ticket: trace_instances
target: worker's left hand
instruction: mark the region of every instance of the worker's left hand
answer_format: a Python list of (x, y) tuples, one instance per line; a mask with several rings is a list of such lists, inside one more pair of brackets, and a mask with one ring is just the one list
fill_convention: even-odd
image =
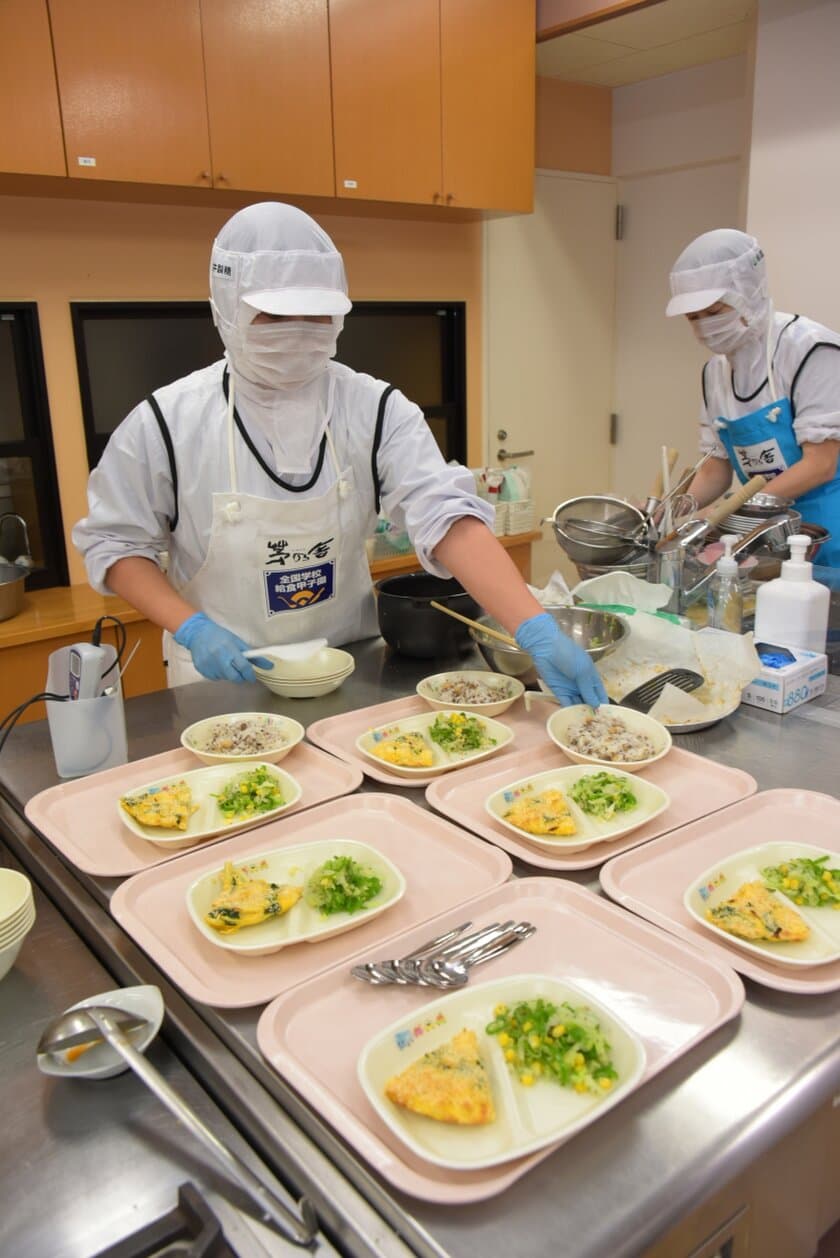
[(546, 612), (523, 621), (516, 630), (515, 637), (518, 646), (531, 655), (540, 674), (562, 706), (585, 703), (597, 708), (600, 704), (609, 702), (601, 677), (588, 654), (559, 629), (552, 616)]

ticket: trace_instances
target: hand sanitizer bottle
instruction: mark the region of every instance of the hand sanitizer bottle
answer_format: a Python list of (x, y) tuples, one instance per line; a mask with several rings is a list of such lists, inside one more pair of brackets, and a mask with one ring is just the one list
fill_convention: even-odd
[(756, 598), (755, 639), (759, 641), (823, 653), (826, 645), (830, 597), (830, 590), (813, 580), (811, 563), (804, 558), (811, 539), (806, 535), (794, 535), (789, 538), (791, 558), (782, 564), (780, 577), (760, 586)]
[(732, 549), (740, 539), (733, 535), (726, 535), (721, 539), (725, 552), (717, 562), (715, 574), (711, 578), (708, 595), (708, 622), (711, 627), (741, 634), (742, 630), (743, 600), (737, 561), (732, 554)]

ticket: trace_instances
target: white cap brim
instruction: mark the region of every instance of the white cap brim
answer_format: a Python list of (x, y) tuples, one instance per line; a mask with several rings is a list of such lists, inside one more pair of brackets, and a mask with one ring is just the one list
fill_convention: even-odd
[(726, 289), (710, 289), (681, 293), (672, 297), (666, 307), (666, 316), (670, 317), (692, 313), (706, 309), (722, 299), (726, 294)]
[(270, 314), (292, 316), (309, 316), (318, 315), (339, 316), (347, 314), (353, 306), (346, 294), (336, 289), (298, 288), (287, 288), (252, 292), (242, 295), (242, 301), (258, 311)]

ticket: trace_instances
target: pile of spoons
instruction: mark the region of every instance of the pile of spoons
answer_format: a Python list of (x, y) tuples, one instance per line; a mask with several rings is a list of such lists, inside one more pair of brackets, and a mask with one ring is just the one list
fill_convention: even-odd
[(469, 972), (472, 967), (495, 958), (534, 934), (536, 927), (528, 922), (515, 923), (512, 919), (502, 923), (497, 922), (465, 934), (472, 923), (468, 921), (428, 942), (404, 957), (360, 964), (352, 967), (351, 974), (356, 978), (372, 985), (415, 985), (447, 990), (463, 987), (469, 980)]

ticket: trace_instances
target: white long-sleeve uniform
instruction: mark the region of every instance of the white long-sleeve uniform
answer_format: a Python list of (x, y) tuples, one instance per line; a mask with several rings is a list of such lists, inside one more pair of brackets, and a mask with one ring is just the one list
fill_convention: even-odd
[[(158, 390), (155, 395), (171, 432), (178, 480), (178, 526), (171, 532), (169, 524), (176, 507), (170, 464), (159, 426), (148, 403), (138, 405), (113, 433), (99, 466), (92, 472), (88, 488), (89, 514), (73, 528), (73, 541), (84, 555), (91, 586), (107, 594), (106, 573), (118, 559), (137, 555), (158, 562), (161, 552), (169, 552), (169, 578), (176, 589), (183, 589), (201, 567), (206, 555), (212, 519), (212, 493), (225, 493), (230, 488), (225, 399), (222, 386), (223, 360)], [(473, 478), (465, 468), (446, 464), (420, 409), (395, 390), (388, 399), (377, 462), (384, 514), (409, 535), (422, 565), (430, 572), (445, 577), (451, 575), (432, 558), (432, 552), (456, 519), (470, 515), (492, 526), (492, 508), (475, 495)], [(328, 369), (336, 381), (330, 428), (340, 467), (352, 467), (358, 500), (354, 516), (360, 547), (376, 527), (374, 484), (371, 460), (378, 405), (386, 383), (333, 362)], [(240, 492), (279, 501), (321, 496), (337, 480), (331, 460), (325, 457), (317, 479), (306, 489), (317, 464), (317, 451), (309, 474), (284, 476), (274, 462), (270, 444), (256, 424), (249, 425), (244, 412), (241, 419), (265, 468), (236, 430), (235, 455)], [(302, 489), (299, 493), (276, 484), (269, 472)]]

